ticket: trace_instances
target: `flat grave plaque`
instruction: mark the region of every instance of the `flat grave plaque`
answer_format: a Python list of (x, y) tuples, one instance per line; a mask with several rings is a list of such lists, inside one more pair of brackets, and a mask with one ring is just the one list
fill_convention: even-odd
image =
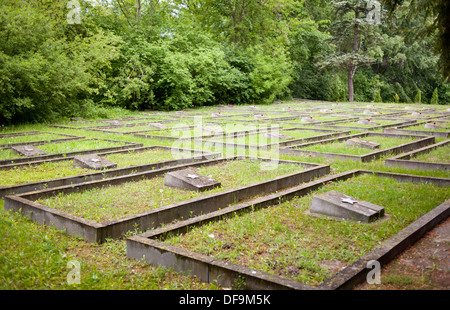
[(367, 223), (372, 222), (384, 216), (385, 215), (384, 208), (366, 201), (361, 201), (335, 191), (330, 191), (314, 197), (311, 203), (310, 212), (313, 213), (329, 216), (336, 218), (345, 219)]
[(75, 156), (73, 161), (75, 166), (77, 166), (81, 168), (94, 169), (92, 170), (112, 169), (117, 167), (117, 164), (103, 158), (95, 154), (89, 154), (85, 155)]
[(167, 126), (161, 123), (150, 123), (149, 126), (152, 127), (160, 129), (167, 129)]
[(425, 126), (424, 127), (428, 129), (444, 129), (444, 127), (434, 122), (433, 123), (429, 123), (425, 124)]
[(11, 149), (13, 152), (27, 157), (34, 156), (46, 155), (46, 153), (32, 145), (18, 145), (16, 146), (12, 146)]
[(221, 182), (210, 178), (199, 173), (196, 169), (192, 168), (189, 168), (180, 170), (168, 172), (165, 177), (165, 181), (164, 182), (166, 186), (173, 187), (195, 191), (204, 191), (216, 188), (221, 186)]

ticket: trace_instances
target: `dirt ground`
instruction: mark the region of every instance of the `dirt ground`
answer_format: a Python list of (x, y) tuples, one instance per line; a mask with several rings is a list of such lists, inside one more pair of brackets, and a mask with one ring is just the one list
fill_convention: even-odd
[(357, 290), (450, 290), (450, 218), (447, 218), (428, 233), (420, 240), (402, 253), (395, 259), (381, 269), (381, 284), (372, 284), (364, 283), (354, 288)]

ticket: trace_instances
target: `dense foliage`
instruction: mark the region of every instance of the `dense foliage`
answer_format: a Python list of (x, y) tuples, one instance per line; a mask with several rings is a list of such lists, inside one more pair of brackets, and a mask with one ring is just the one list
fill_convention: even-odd
[(445, 81), (445, 59), (440, 49), (434, 49), (442, 40), (442, 35), (438, 30), (419, 37), (407, 35), (422, 25), (432, 25), (436, 16), (433, 10), (411, 14), (407, 1), (387, 1), (389, 11), (379, 7), (380, 23), (370, 23), (374, 11), (370, 0), (327, 1), (323, 0), (175, 0), (169, 1), (147, 0), (84, 1), (79, 0), (3, 0), (0, 4), (0, 120), (1, 124), (40, 121), (53, 121), (61, 117), (80, 116), (89, 117), (106, 115), (107, 108), (177, 110), (198, 106), (222, 104), (260, 104), (291, 97), (334, 101), (413, 102), (419, 93), (421, 103), (450, 103), (450, 86)]

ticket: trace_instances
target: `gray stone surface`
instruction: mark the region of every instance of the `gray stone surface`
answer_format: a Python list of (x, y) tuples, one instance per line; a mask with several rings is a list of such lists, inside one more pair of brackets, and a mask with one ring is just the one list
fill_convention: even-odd
[(336, 218), (357, 221), (367, 223), (372, 222), (384, 216), (385, 214), (383, 207), (365, 201), (361, 201), (335, 191), (330, 191), (323, 194), (315, 196), (311, 202), (310, 211), (312, 213), (328, 216)]
[(17, 146), (12, 146), (11, 149), (13, 152), (14, 153), (29, 157), (30, 156), (35, 156), (46, 155), (46, 153), (32, 145), (19, 145)]
[(80, 168), (84, 168), (96, 170), (108, 169), (112, 169), (117, 167), (117, 164), (103, 158), (95, 154), (87, 154), (89, 155), (85, 155), (75, 156), (73, 161), (74, 165), (80, 167)]
[(199, 173), (196, 169), (192, 168), (185, 169), (169, 172), (165, 175), (165, 184), (166, 186), (195, 191), (204, 191), (216, 188), (221, 186), (220, 182), (203, 175)]
[(266, 119), (263, 114), (255, 114), (254, 117), (254, 119)]
[(202, 128), (202, 131), (206, 134), (213, 134), (220, 133), (220, 134), (224, 133), (224, 130), (219, 126), (206, 126)]
[(358, 138), (353, 138), (346, 141), (346, 145), (351, 146), (357, 146), (363, 148), (371, 149), (375, 149), (380, 147), (380, 144), (373, 142), (372, 142)]
[(110, 125), (123, 125), (123, 122), (122, 122), (118, 120), (105, 120), (104, 122)]

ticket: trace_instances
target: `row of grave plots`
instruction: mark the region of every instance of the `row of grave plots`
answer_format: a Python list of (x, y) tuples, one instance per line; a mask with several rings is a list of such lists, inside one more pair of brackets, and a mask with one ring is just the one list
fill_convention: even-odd
[[(40, 224), (50, 225), (91, 242), (104, 242), (109, 238), (123, 238), (130, 230), (145, 232), (126, 239), (129, 259), (144, 259), (151, 264), (168, 267), (226, 287), (244, 284), (247, 289), (275, 288), (288, 289), (333, 289), (350, 287), (365, 278), (368, 262), (374, 260), (384, 264), (450, 213), (448, 190), (450, 179), (393, 173), (356, 170), (330, 176), (330, 166), (326, 164), (231, 154), (207, 150), (170, 146), (144, 146), (139, 143), (71, 136), (45, 136), (53, 133), (29, 132), (18, 135), (8, 134), (2, 136), (2, 150), (9, 151), (18, 146), (37, 147), (46, 154), (28, 156), (24, 154), (2, 160), (0, 170), (4, 175), (0, 192), (6, 210), (21, 212)], [(306, 152), (315, 155), (339, 154), (340, 147), (357, 150), (344, 158), (367, 162), (388, 154), (403, 158), (387, 157), (385, 165), (396, 164), (448, 147), (448, 140), (430, 134), (386, 132), (365, 129), (356, 134), (349, 129), (314, 126), (294, 122), (293, 127), (289, 123), (312, 115), (279, 116), (289, 118), (277, 120), (275, 125), (254, 117), (255, 107), (219, 107), (207, 112), (215, 119), (206, 125), (230, 129), (229, 139), (223, 140), (229, 132), (215, 131), (209, 135), (200, 134), (202, 144), (206, 141), (211, 145), (245, 145), (241, 149), (276, 149), (281, 154), (296, 154)], [(180, 120), (187, 124), (175, 125), (185, 133), (199, 128), (189, 121), (199, 113), (188, 111), (177, 113), (152, 113), (141, 118), (116, 120), (115, 124), (100, 128), (81, 125), (89, 122), (78, 120), (71, 124), (91, 130), (117, 130), (136, 126), (142, 119), (161, 132), (160, 124), (167, 126)], [(305, 103), (263, 107), (274, 112), (300, 113), (314, 105)], [(232, 124), (243, 124), (248, 127), (225, 127), (212, 113), (228, 113)], [(390, 110), (406, 117), (402, 125), (417, 124), (417, 120), (397, 110)], [(427, 111), (426, 121), (445, 116), (445, 112)], [(249, 123), (232, 120), (237, 114), (250, 116)], [(251, 144), (253, 137), (263, 137), (264, 143)], [(63, 143), (72, 143), (71, 152), (62, 149)], [(439, 163), (439, 169), (448, 169), (448, 164)], [(136, 135), (149, 134), (132, 132), (129, 141)], [(191, 143), (195, 134), (183, 139)], [(15, 177), (7, 182), (13, 168)], [(331, 147), (323, 150), (313, 148), (322, 146)], [(135, 125), (128, 126), (127, 121), (136, 121)], [(151, 136), (178, 138), (160, 134)], [(416, 169), (437, 169), (423, 166)], [(448, 153), (443, 158), (448, 162)]]

